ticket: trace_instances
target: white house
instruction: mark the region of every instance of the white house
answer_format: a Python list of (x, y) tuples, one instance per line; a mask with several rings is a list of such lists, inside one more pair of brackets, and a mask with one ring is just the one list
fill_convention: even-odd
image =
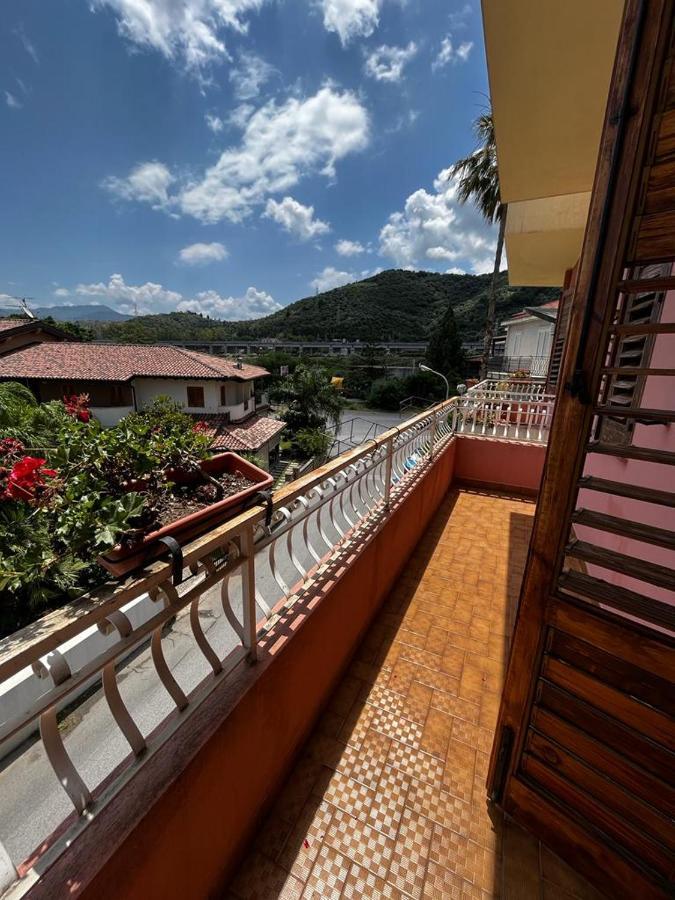
[(61, 342), (36, 344), (0, 358), (0, 380), (14, 380), (26, 384), (41, 402), (84, 393), (89, 395), (91, 413), (105, 426), (113, 425), (130, 412), (143, 409), (159, 396), (169, 396), (197, 419), (204, 418), (211, 432), (214, 448), (255, 452), (267, 463), (278, 447), (283, 422), (256, 414), (254, 381), (270, 374), (263, 368), (172, 346)]
[(502, 372), (524, 371), (534, 377), (545, 377), (547, 373), (553, 341), (559, 301), (555, 300), (542, 306), (536, 307), (528, 307), (501, 323), (506, 333), (503, 342), (503, 350), (492, 360), (491, 369)]

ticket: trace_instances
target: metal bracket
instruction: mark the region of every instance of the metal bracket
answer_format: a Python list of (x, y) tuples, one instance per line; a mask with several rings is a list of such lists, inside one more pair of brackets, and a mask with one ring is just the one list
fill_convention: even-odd
[(172, 565), (172, 582), (174, 586), (180, 585), (183, 580), (183, 553), (180, 545), (171, 535), (160, 538), (158, 542), (164, 544), (168, 549), (171, 555)]
[(508, 726), (503, 726), (499, 738), (499, 746), (496, 763), (494, 778), (490, 793), (490, 800), (495, 803), (500, 804), (502, 801), (511, 759), (515, 735), (512, 727)]
[(263, 505), (266, 507), (265, 520), (265, 527), (269, 528), (271, 524), (273, 513), (273, 495), (271, 490), (261, 490), (251, 497), (245, 505), (245, 509), (249, 509), (256, 505)]

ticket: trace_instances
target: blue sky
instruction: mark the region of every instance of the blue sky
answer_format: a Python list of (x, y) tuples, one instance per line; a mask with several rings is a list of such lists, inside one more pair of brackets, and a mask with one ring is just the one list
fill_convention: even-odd
[(478, 272), (490, 270), (495, 236), (472, 208), (457, 205), (454, 184), (442, 171), (473, 148), (471, 121), (486, 104), (487, 84), (478, 0), (72, 0), (4, 0), (0, 39), (0, 159), (3, 185), (0, 212), (0, 295), (29, 295), (37, 304), (102, 302), (123, 311), (157, 312), (190, 308), (223, 318), (252, 318), (313, 293), (391, 267)]

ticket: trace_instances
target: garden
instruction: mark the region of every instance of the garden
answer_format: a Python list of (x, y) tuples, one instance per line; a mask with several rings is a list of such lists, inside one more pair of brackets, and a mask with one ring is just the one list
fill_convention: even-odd
[(44, 613), (103, 583), (109, 576), (101, 561), (114, 573), (121, 559), (140, 559), (150, 537), (163, 534), (175, 519), (184, 522), (225, 507), (230, 500), (255, 492), (266, 474), (230, 453), (211, 458), (209, 440), (200, 426), (169, 399), (159, 398), (142, 412), (129, 414), (114, 427), (105, 429), (90, 415), (85, 395), (40, 404), (23, 384), (0, 383), (0, 635), (8, 634)]

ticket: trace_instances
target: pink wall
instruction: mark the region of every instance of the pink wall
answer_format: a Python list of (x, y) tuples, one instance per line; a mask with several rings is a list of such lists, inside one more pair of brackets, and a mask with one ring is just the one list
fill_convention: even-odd
[[(672, 466), (651, 462), (621, 459), (603, 454), (588, 454), (584, 474), (633, 485), (660, 490), (672, 490), (675, 483), (675, 473)], [(675, 531), (675, 509), (592, 491), (580, 490), (577, 506), (636, 522)], [(575, 533), (578, 538), (602, 547), (643, 560), (675, 569), (675, 551), (670, 550), (586, 527), (576, 526)], [(675, 411), (675, 384), (671, 376), (650, 376), (647, 380), (640, 403), (642, 408)], [(637, 591), (642, 594), (675, 605), (675, 593), (596, 566), (588, 565), (588, 573), (605, 581)], [(632, 445), (675, 452), (675, 423), (666, 425), (646, 425), (636, 424), (632, 439)], [(675, 335), (656, 335), (650, 364), (650, 368), (673, 368), (675, 364)], [(675, 292), (669, 292), (664, 302), (661, 317), (662, 322), (675, 322)]]
[(542, 475), (546, 449), (545, 445), (466, 436), (459, 436), (455, 465), (455, 479), (461, 483), (512, 489), (531, 494), (538, 493)]

